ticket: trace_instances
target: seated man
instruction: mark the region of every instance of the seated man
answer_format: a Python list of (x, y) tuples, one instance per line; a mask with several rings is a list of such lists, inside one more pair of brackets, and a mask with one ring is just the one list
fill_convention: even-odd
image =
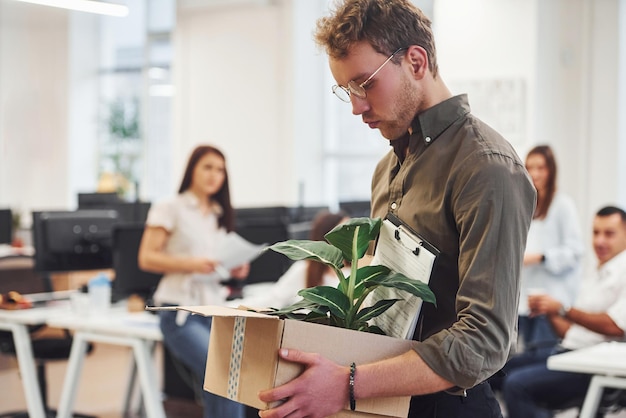
[[(623, 339), (626, 328), (626, 212), (616, 207), (606, 207), (597, 212), (593, 224), (593, 245), (598, 261), (597, 271), (594, 277), (583, 280), (577, 301), (573, 307), (564, 306), (557, 300), (547, 295), (529, 296), (529, 305), (532, 315), (546, 314), (558, 336), (563, 338), (557, 350), (561, 352), (579, 349), (606, 341)], [(584, 398), (592, 375), (547, 370), (547, 359), (513, 369), (509, 368), (503, 384), (503, 392), (509, 418), (540, 418), (553, 416), (544, 406), (561, 405), (573, 400)]]

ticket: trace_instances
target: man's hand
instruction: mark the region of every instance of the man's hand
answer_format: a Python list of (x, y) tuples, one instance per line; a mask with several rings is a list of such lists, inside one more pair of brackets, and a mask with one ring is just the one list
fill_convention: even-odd
[(562, 305), (559, 301), (555, 299), (548, 295), (543, 294), (541, 295), (532, 295), (528, 297), (528, 303), (530, 310), (530, 316), (532, 317), (544, 314), (547, 315), (557, 315)]
[(293, 380), (281, 386), (260, 392), (259, 399), (267, 403), (284, 400), (281, 404), (271, 409), (259, 412), (259, 416), (263, 418), (281, 418), (285, 417), (294, 418), (324, 418), (340, 411), (348, 404), (349, 396), (349, 368), (340, 366), (316, 353), (308, 353), (295, 350), (281, 349), (279, 353), (281, 358), (304, 365), (305, 369), (303, 373)]
[(232, 278), (239, 280), (245, 280), (247, 277), (250, 271), (250, 263), (246, 263), (239, 266), (232, 269), (231, 268), (230, 274)]

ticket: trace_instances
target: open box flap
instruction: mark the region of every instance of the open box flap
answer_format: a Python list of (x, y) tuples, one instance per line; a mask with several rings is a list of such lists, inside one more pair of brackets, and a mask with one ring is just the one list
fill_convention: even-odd
[(263, 318), (275, 320), (279, 320), (279, 318), (275, 316), (265, 314), (242, 309), (210, 305), (204, 306), (178, 306), (156, 307), (146, 307), (146, 310), (152, 311), (167, 310), (169, 311), (174, 310), (182, 310), (208, 317), (210, 316), (233, 317), (244, 317)]

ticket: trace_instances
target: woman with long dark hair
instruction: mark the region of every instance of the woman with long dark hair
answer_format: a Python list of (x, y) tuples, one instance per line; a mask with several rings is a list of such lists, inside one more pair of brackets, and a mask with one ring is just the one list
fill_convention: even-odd
[(529, 316), (528, 303), (528, 296), (537, 292), (545, 293), (559, 300), (565, 307), (573, 303), (580, 278), (581, 258), (584, 250), (577, 212), (572, 199), (557, 190), (557, 166), (553, 151), (548, 145), (539, 145), (530, 150), (526, 158), (526, 166), (537, 192), (537, 206), (530, 226), (524, 258), (524, 266), (522, 276), (519, 312), (519, 331), (527, 352), (531, 350), (541, 351), (550, 349), (559, 341), (546, 317), (541, 316), (535, 317)]
[[(142, 269), (164, 274), (154, 295), (155, 304), (162, 306), (187, 305), (219, 305), (225, 303), (228, 292), (220, 283), (220, 275), (214, 274), (217, 264), (214, 257), (221, 241), (234, 227), (234, 212), (231, 205), (225, 157), (221, 151), (209, 145), (202, 145), (195, 148), (190, 157), (177, 195), (153, 205), (149, 212), (139, 252), (139, 264)], [(159, 311), (163, 342), (174, 356), (195, 373), (202, 396), (205, 418), (244, 418), (244, 406), (201, 389), (204, 380), (207, 350), (211, 328), (211, 319), (196, 315), (190, 316), (182, 311)], [(249, 270), (247, 263), (230, 271), (231, 277), (245, 280)]]

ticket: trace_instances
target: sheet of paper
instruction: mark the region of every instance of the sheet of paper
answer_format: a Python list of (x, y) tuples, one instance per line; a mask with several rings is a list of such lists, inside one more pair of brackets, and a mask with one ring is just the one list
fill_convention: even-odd
[(266, 246), (266, 244), (261, 244), (259, 245), (251, 243), (236, 233), (230, 231), (220, 244), (217, 253), (216, 258), (225, 269), (229, 270), (240, 265), (254, 260)]
[[(427, 284), (429, 281), (436, 257), (436, 252), (431, 252), (422, 240), (402, 225), (398, 226), (386, 218), (382, 225), (373, 260), (371, 265), (383, 265), (412, 279), (419, 280)], [(403, 291), (384, 287), (380, 287), (369, 296), (368, 304), (373, 304), (382, 299), (401, 299), (383, 314), (373, 319), (372, 323), (384, 330), (386, 334), (398, 338), (411, 338), (414, 332), (422, 303), (421, 299)]]
[(197, 274), (193, 276), (198, 280), (209, 281), (217, 279), (220, 280), (230, 278), (230, 270), (243, 264), (250, 262), (260, 255), (261, 252), (268, 244), (253, 244), (234, 232), (229, 232), (222, 240), (213, 259), (219, 262), (214, 273), (207, 275), (203, 275)]

